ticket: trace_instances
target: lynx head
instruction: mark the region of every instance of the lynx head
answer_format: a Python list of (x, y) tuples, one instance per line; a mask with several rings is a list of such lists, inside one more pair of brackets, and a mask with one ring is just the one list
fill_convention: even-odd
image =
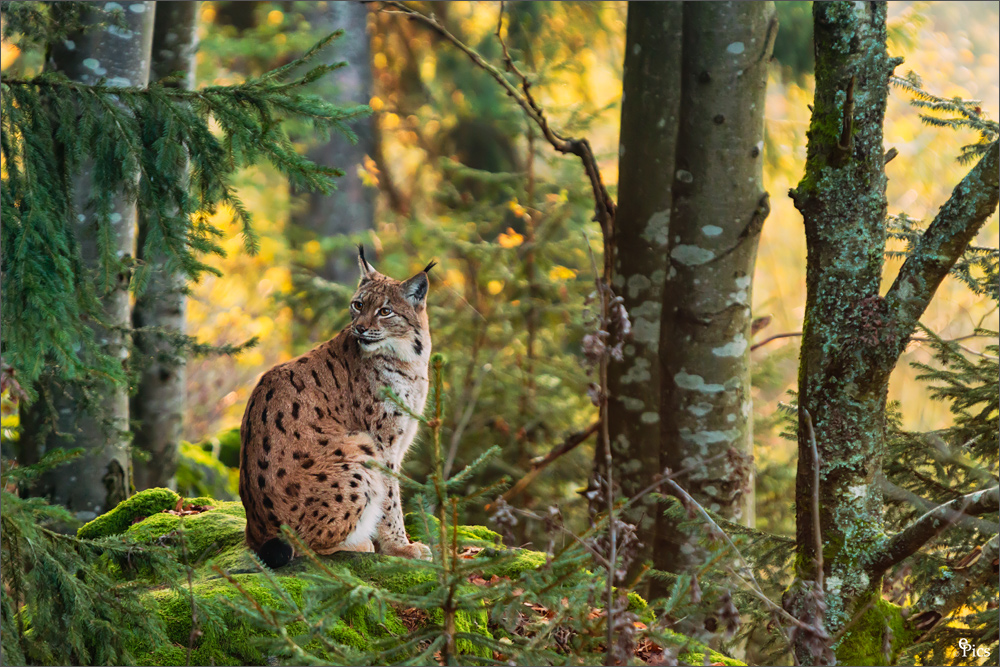
[(363, 247), (359, 245), (359, 264), (361, 276), (357, 290), (351, 300), (350, 309), (352, 320), (349, 331), (359, 342), (363, 354), (381, 353), (397, 357), (403, 361), (415, 361), (428, 358), (430, 351), (430, 338), (426, 304), (428, 288), (428, 273), (437, 262), (431, 262), (422, 271), (405, 281), (398, 281), (381, 274), (366, 260)]

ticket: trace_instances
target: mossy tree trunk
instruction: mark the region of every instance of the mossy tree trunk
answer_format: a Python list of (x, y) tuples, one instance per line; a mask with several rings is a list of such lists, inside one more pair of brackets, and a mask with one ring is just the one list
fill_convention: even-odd
[[(309, 159), (319, 164), (334, 164), (343, 169), (344, 175), (338, 179), (337, 190), (329, 194), (304, 193), (293, 208), (289, 237), (294, 246), (301, 247), (309, 241), (360, 233), (374, 228), (375, 201), (376, 189), (365, 185), (357, 172), (374, 153), (374, 117), (367, 117), (352, 123), (351, 128), (357, 135), (357, 142), (353, 143), (341, 134), (336, 134), (308, 151)], [(367, 28), (369, 7), (359, 1), (318, 3), (305, 14), (318, 38), (341, 28), (345, 34), (335, 41), (330, 51), (329, 62), (346, 61), (348, 66), (338, 72), (336, 87), (338, 99), (358, 104), (369, 104), (373, 91), (370, 40)], [(306, 268), (325, 280), (347, 284), (357, 282), (356, 256), (345, 249), (338, 252), (327, 252), (319, 266)], [(297, 322), (305, 328), (295, 335), (328, 337), (330, 332), (308, 332), (311, 323), (300, 312)], [(319, 83), (327, 88), (311, 91), (326, 96), (331, 94), (332, 83)]]
[[(37, 401), (25, 414), (25, 438), (39, 455), (56, 448), (83, 447), (85, 454), (44, 477), (38, 490), (85, 521), (93, 518), (126, 497), (130, 486), (128, 386), (109, 382), (100, 386), (100, 390), (82, 393), (49, 380), (41, 388), (46, 400)], [(124, 26), (104, 25), (53, 43), (46, 69), (62, 72), (71, 79), (91, 86), (104, 77), (108, 86), (145, 86), (148, 82), (155, 2), (121, 2)], [(94, 324), (95, 338), (126, 364), (128, 350), (122, 333), (130, 328), (129, 275), (125, 272), (105, 277), (101, 271), (102, 243), (110, 244), (107, 250), (122, 259), (135, 255), (136, 205), (122, 197), (115, 199), (108, 239), (97, 238), (95, 213), (89, 205), (93, 194), (93, 180), (86, 164), (72, 185), (75, 207), (78, 214), (76, 239), (84, 265), (93, 270), (93, 284), (102, 296), (104, 323)], [(48, 402), (55, 411), (56, 423), (52, 423)]]
[[(982, 160), (958, 186), (924, 236), (885, 297), (880, 294), (886, 236), (886, 212), (883, 125), (889, 78), (899, 59), (890, 58), (886, 49), (886, 3), (813, 3), (816, 80), (805, 175), (791, 195), (804, 220), (808, 249), (807, 292), (799, 375), (799, 450), (796, 489), (797, 552), (796, 581), (785, 595), (785, 608), (801, 619), (822, 624), (828, 636), (836, 633), (871, 597), (880, 595), (882, 574), (933, 536), (933, 531), (908, 530), (890, 539), (883, 535), (883, 499), (876, 483), (886, 449), (885, 416), (889, 375), (936, 288), (997, 205), (997, 145), (992, 146)], [(829, 659), (824, 642), (799, 631), (794, 649), (800, 664), (822, 664)], [(824, 584), (825, 612), (817, 611), (813, 589), (817, 582)], [(822, 543), (822, 573), (817, 570), (816, 538)], [(813, 482), (818, 459), (818, 488)], [(818, 526), (812, 516), (818, 504)]]
[[(752, 521), (752, 416), (749, 349), (752, 287), (759, 234), (770, 207), (763, 186), (764, 107), (768, 66), (778, 25), (773, 3), (688, 2), (684, 4), (683, 63), (679, 125), (668, 242), (669, 266), (666, 277), (660, 334), (661, 466), (688, 471), (677, 480), (704, 506), (736, 521)], [(684, 560), (680, 553), (683, 537), (665, 516), (658, 516), (656, 568), (676, 570)]]
[[(632, 497), (651, 483), (652, 477), (660, 468), (660, 403), (659, 380), (660, 321), (667, 266), (667, 242), (670, 217), (680, 95), (681, 49), (683, 7), (681, 3), (629, 2), (623, 80), (618, 201), (615, 235), (616, 253), (613, 282), (615, 292), (622, 297), (632, 323), (632, 336), (624, 348), (624, 360), (608, 366), (609, 397), (608, 404), (609, 433), (615, 464), (614, 477), (624, 495)], [(639, 528), (645, 545), (638, 561), (652, 559), (657, 508), (648, 494), (625, 518)], [(603, 451), (597, 451), (598, 464), (603, 463)]]
[[(148, 363), (139, 376), (137, 391), (130, 404), (130, 417), (134, 427), (133, 447), (147, 456), (133, 458), (133, 480), (137, 490), (171, 485), (176, 472), (186, 399), (185, 359), (155, 334), (136, 331), (136, 347)], [(170, 84), (186, 88), (193, 88), (200, 2), (161, 2), (156, 5), (150, 80), (160, 80), (179, 72), (184, 75)], [(139, 218), (137, 258), (150, 265), (151, 271), (145, 290), (137, 299), (132, 314), (133, 326), (138, 330), (149, 326), (179, 334), (185, 333), (186, 275), (177, 267), (168, 265), (161, 251), (145, 257), (144, 246), (151, 227), (149, 221)]]

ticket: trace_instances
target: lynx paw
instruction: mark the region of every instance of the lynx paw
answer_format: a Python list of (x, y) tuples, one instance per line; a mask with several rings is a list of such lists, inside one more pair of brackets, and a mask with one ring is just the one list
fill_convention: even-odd
[(387, 554), (400, 557), (412, 559), (432, 560), (431, 550), (427, 545), (417, 542), (413, 542), (404, 546), (393, 547), (386, 550)]

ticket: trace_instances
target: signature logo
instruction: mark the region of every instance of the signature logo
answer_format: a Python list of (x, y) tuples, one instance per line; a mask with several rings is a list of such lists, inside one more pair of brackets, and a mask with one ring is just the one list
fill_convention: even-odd
[(990, 658), (990, 648), (986, 646), (980, 646), (978, 647), (970, 643), (966, 638), (961, 638), (958, 643), (958, 647), (962, 654), (963, 658), (969, 657), (982, 658)]

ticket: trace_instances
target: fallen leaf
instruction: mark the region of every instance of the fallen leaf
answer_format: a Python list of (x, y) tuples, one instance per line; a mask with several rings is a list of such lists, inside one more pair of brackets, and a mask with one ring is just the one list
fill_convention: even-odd
[(475, 546), (469, 546), (465, 547), (459, 554), (459, 557), (465, 559), (472, 559), (483, 550), (483, 547)]

